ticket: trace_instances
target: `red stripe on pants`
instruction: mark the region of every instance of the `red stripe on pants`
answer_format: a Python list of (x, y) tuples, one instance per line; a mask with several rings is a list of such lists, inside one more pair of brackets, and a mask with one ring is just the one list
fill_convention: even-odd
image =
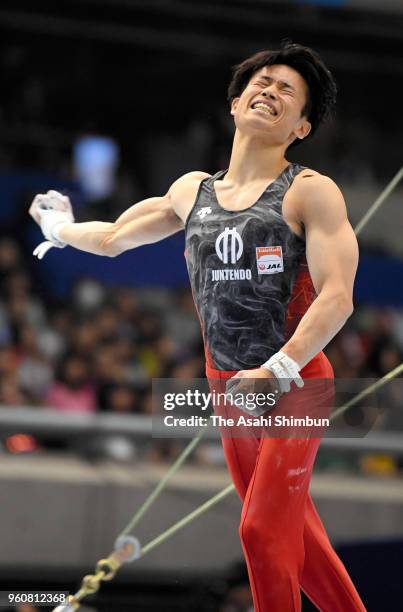
[[(343, 564), (332, 546), (309, 493), (309, 487), (314, 462), (321, 439), (317, 437), (292, 438), (254, 437), (231, 437), (222, 435), (222, 442), (228, 468), (237, 491), (243, 503), (239, 532), (248, 570), (255, 612), (299, 612), (301, 608), (300, 587), (322, 612), (349, 612), (366, 611), (364, 606)], [(301, 372), (302, 378), (330, 379), (334, 377), (332, 366), (323, 353), (319, 353)], [(206, 372), (211, 387), (224, 389), (226, 380), (236, 373), (217, 370), (207, 367)]]

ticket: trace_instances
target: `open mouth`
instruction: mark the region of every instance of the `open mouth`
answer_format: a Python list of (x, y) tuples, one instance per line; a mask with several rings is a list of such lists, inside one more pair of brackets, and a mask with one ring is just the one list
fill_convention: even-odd
[(269, 115), (273, 116), (277, 116), (277, 112), (274, 108), (263, 102), (259, 101), (251, 105), (252, 110), (253, 109), (258, 109), (263, 111)]

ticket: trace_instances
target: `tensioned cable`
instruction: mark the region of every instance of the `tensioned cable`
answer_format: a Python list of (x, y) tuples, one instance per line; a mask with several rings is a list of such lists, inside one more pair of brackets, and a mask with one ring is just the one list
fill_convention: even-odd
[(373, 204), (366, 213), (359, 223), (355, 226), (355, 233), (357, 237), (368, 222), (377, 211), (381, 207), (385, 201), (394, 190), (402, 179), (403, 177), (403, 165), (390, 182), (385, 188)]
[(373, 392), (385, 385), (388, 382), (403, 372), (403, 363), (398, 366), (385, 375), (380, 379), (356, 395), (356, 396), (332, 413), (330, 420), (334, 420), (353, 406)]
[[(54, 612), (72, 612), (80, 608), (80, 601), (90, 594), (97, 592), (100, 587), (101, 582), (113, 579), (116, 573), (123, 563), (132, 561), (144, 556), (153, 549), (165, 541), (175, 533), (211, 508), (235, 490), (235, 486), (230, 484), (218, 493), (142, 547), (136, 538), (129, 536), (131, 532), (167, 485), (169, 481), (200, 441), (206, 428), (202, 428), (192, 441), (185, 448), (173, 464), (118, 537), (115, 543), (115, 551), (106, 559), (100, 560), (96, 566), (96, 573), (84, 577), (81, 587), (75, 595), (69, 596), (67, 604), (63, 604), (54, 609)], [(402, 363), (335, 411), (328, 420), (332, 421), (372, 392), (378, 389), (403, 372), (403, 363)], [(397, 186), (403, 177), (403, 166), (389, 183), (354, 229), (357, 236)]]
[(121, 533), (121, 536), (129, 534), (139, 522), (145, 513), (163, 491), (171, 477), (175, 474), (190, 454), (200, 441), (207, 427), (203, 427), (199, 432), (184, 449), (175, 461), (171, 467), (161, 479), (156, 487), (152, 492), (133, 517), (126, 527)]
[(141, 557), (163, 542), (180, 529), (208, 510), (224, 498), (235, 489), (233, 484), (230, 484), (220, 492), (205, 502), (193, 511), (184, 517), (179, 521), (173, 525), (160, 535), (155, 538), (147, 544), (141, 549), (140, 556)]

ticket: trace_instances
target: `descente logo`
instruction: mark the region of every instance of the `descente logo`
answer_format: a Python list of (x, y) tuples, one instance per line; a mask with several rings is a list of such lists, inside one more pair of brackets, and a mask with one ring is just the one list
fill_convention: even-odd
[(249, 281), (252, 277), (251, 270), (249, 269), (223, 269), (221, 270), (211, 270), (212, 277), (212, 281), (233, 280), (243, 280), (248, 279)]

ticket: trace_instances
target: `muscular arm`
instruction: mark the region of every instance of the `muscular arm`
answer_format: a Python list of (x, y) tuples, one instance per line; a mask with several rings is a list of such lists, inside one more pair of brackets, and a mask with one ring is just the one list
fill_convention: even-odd
[(170, 195), (146, 199), (134, 205), (127, 210), (113, 223), (95, 221), (80, 223), (69, 223), (63, 226), (59, 232), (60, 239), (71, 246), (81, 250), (100, 255), (115, 256), (131, 248), (158, 241), (175, 233), (183, 228), (182, 222), (172, 209)]
[(198, 184), (207, 175), (200, 172), (193, 172), (183, 176), (174, 182), (165, 196), (146, 199), (132, 206), (127, 210), (113, 223), (96, 221), (81, 223), (67, 223), (59, 231), (59, 236), (62, 241), (78, 249), (100, 255), (115, 256), (129, 249), (161, 240), (183, 229), (184, 225), (183, 220), (176, 211), (190, 209), (197, 192)]
[(318, 175), (310, 177), (302, 178), (296, 196), (300, 205), (300, 216), (306, 231), (306, 251), (308, 264), (313, 283), (318, 296), (305, 313), (293, 335), (281, 349), (303, 367), (319, 352), (323, 349), (342, 327), (353, 311), (352, 297), (354, 280), (358, 263), (358, 247), (356, 238), (347, 217), (345, 203), (341, 192), (332, 180), (325, 176)]

